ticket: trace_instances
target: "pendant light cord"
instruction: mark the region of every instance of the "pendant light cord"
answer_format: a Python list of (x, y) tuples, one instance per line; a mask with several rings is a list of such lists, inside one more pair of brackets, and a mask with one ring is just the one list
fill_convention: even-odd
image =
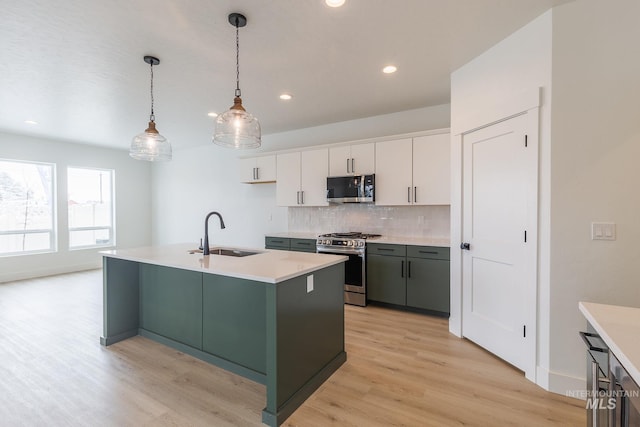
[(150, 65), (150, 88), (151, 108), (150, 121), (155, 121), (154, 109), (154, 105), (153, 84), (153, 62), (151, 62)]
[(236, 33), (236, 82), (237, 84), (235, 94), (236, 97), (240, 97), (241, 93), (239, 85), (239, 19), (237, 16), (235, 21)]

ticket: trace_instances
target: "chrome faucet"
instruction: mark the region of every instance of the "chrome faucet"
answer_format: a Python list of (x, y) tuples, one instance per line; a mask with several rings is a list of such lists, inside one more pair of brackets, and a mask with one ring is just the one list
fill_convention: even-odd
[(208, 214), (205, 219), (205, 231), (203, 247), (203, 255), (209, 255), (210, 253), (208, 234), (208, 223), (209, 219), (212, 215), (216, 215), (219, 217), (221, 230), (226, 228), (222, 217), (218, 212), (213, 211)]

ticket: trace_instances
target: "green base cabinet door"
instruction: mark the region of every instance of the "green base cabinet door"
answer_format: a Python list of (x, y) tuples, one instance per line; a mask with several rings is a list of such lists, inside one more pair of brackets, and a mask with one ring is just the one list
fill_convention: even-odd
[(209, 274), (205, 274), (203, 280), (203, 350), (218, 357), (228, 360), (262, 374), (266, 374), (266, 287), (264, 283), (230, 277)]
[(406, 300), (405, 257), (376, 255), (372, 254), (367, 257), (367, 299), (375, 301), (399, 305), (406, 305)]
[(449, 266), (450, 264), (448, 260), (443, 260), (412, 258), (407, 258), (407, 306), (446, 313), (450, 313), (450, 288), (449, 284), (450, 280)]
[(192, 271), (140, 263), (140, 327), (154, 333), (198, 349), (202, 349), (202, 273)]

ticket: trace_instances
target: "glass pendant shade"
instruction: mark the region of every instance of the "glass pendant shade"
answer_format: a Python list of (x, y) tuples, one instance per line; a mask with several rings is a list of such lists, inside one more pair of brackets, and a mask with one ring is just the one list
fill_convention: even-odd
[(246, 112), (242, 105), (242, 99), (237, 95), (234, 100), (234, 105), (227, 111), (217, 117), (215, 132), (213, 138), (213, 142), (218, 145), (229, 148), (240, 149), (253, 149), (261, 146), (261, 129), (258, 120), (252, 115)]
[(172, 159), (172, 149), (170, 144), (164, 136), (163, 136), (156, 130), (154, 121), (150, 121), (149, 126), (144, 132), (134, 137), (131, 144), (129, 155), (136, 160), (155, 161), (168, 161)]

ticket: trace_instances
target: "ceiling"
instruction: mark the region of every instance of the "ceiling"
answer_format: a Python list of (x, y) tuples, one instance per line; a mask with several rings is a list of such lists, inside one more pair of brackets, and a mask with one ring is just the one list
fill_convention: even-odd
[[(235, 86), (235, 29), (226, 21), (230, 12), (242, 12), (249, 24), (240, 30), (240, 81), (245, 109), (260, 119), (263, 135), (446, 103), (450, 102), (450, 73), (553, 6), (567, 0), (348, 0), (342, 8), (328, 8), (322, 0), (112, 0), (108, 1), (66, 0), (0, 0), (0, 131), (127, 149), (133, 136), (146, 129), (150, 109), (149, 66), (143, 62), (143, 55), (156, 55), (162, 62), (154, 68), (155, 113), (158, 130), (178, 149), (210, 143), (215, 121), (206, 113), (223, 111), (232, 105)], [(380, 72), (386, 64), (395, 64), (399, 70), (390, 76)], [(283, 91), (294, 95), (291, 101), (283, 101), (278, 98)]]

